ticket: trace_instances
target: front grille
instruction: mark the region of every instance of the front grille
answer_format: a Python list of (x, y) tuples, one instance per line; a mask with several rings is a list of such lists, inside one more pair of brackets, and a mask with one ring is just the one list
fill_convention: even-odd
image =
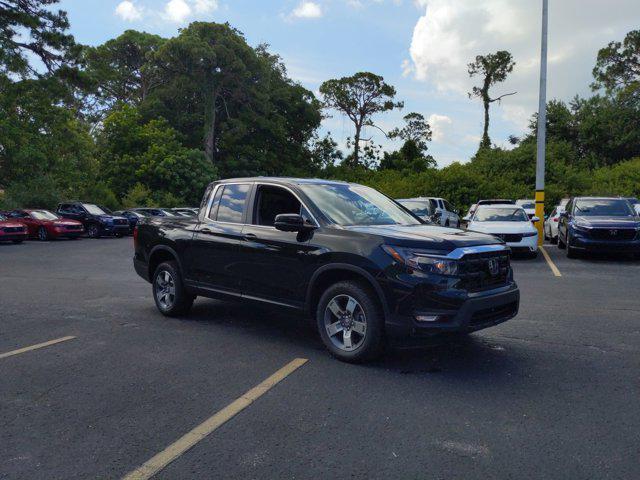
[(598, 240), (625, 241), (633, 240), (636, 236), (636, 230), (634, 229), (598, 228), (589, 230), (588, 236), (593, 239)]
[(496, 236), (506, 242), (512, 242), (516, 243), (521, 241), (523, 237), (522, 234), (494, 234), (494, 236)]
[(513, 302), (508, 304), (476, 311), (472, 316), (470, 322), (471, 325), (478, 325), (499, 320), (513, 316), (516, 313), (518, 306), (517, 302)]
[(22, 227), (4, 227), (3, 230), (4, 232), (9, 233), (13, 233), (24, 232), (26, 228)]
[[(508, 252), (501, 251), (499, 252), (494, 252), (471, 254), (464, 256), (460, 262), (459, 269), (460, 282), (458, 286), (463, 289), (471, 292), (485, 290), (495, 288), (506, 285), (508, 281), (510, 269), (510, 258)], [(490, 269), (490, 262), (497, 262), (497, 271), (492, 273)]]

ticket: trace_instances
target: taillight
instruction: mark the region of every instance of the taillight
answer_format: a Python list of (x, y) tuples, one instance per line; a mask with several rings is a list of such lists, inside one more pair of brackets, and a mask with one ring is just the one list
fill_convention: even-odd
[(558, 218), (553, 218), (553, 221), (557, 223), (558, 222)]

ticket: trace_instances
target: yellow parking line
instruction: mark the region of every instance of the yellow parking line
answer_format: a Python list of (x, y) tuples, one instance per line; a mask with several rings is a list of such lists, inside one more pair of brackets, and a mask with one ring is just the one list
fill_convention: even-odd
[(539, 247), (546, 261), (553, 273), (556, 277), (561, 277), (562, 275), (557, 267), (551, 259), (549, 255), (544, 248), (543, 246)]
[(20, 354), (49, 346), (63, 342), (77, 338), (74, 336), (67, 336), (63, 337), (38, 344), (30, 346), (15, 350), (0, 354), (0, 359), (6, 358), (12, 356)]
[(243, 410), (281, 381), (307, 362), (305, 358), (296, 358), (269, 377), (199, 425), (135, 470), (126, 475), (122, 480), (147, 480), (164, 468), (237, 414)]

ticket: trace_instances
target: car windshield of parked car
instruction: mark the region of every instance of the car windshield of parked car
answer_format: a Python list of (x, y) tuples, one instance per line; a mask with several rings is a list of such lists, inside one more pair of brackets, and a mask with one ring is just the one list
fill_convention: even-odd
[(521, 208), (509, 209), (511, 208), (481, 208), (477, 210), (473, 219), (474, 222), (521, 222), (530, 221), (525, 211)]
[(83, 204), (83, 206), (88, 213), (94, 215), (106, 215), (107, 213), (99, 207), (97, 205), (91, 204)]
[(300, 186), (304, 192), (327, 217), (336, 224), (345, 226), (384, 225), (414, 225), (421, 224), (419, 220), (408, 213), (390, 199), (374, 189), (358, 185), (340, 184), (308, 185)]
[(621, 199), (581, 199), (576, 201), (575, 208), (575, 215), (580, 216), (613, 216), (617, 217), (624, 216), (635, 216), (628, 201)]
[(412, 200), (412, 201), (403, 200), (398, 202), (405, 207), (410, 210), (415, 214), (422, 217), (426, 217), (431, 216), (433, 212), (430, 206), (430, 202), (426, 201), (417, 201)]
[(38, 211), (34, 211), (30, 212), (30, 216), (35, 219), (38, 220), (56, 220), (60, 218), (60, 217), (51, 212), (44, 210), (36, 210)]

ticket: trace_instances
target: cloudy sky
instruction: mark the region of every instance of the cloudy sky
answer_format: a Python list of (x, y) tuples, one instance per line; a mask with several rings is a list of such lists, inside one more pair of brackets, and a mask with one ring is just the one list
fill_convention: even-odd
[[(467, 160), (476, 150), (482, 128), (482, 113), (479, 101), (469, 99), (467, 93), (473, 84), (466, 72), (466, 65), (477, 55), (504, 49), (512, 53), (516, 62), (513, 74), (504, 84), (496, 86), (493, 95), (514, 91), (518, 92), (492, 108), (491, 139), (502, 146), (510, 134), (519, 135), (525, 131), (530, 116), (537, 108), (541, 0), (61, 0), (60, 6), (69, 12), (73, 32), (80, 43), (97, 45), (129, 28), (170, 36), (194, 20), (228, 22), (245, 33), (250, 44), (268, 43), (285, 61), (291, 76), (316, 93), (323, 80), (367, 70), (381, 75), (398, 89), (398, 98), (405, 101), (405, 110), (378, 116), (374, 121), (386, 131), (397, 125), (404, 114), (415, 110), (430, 119), (435, 134), (430, 151), (441, 165)], [(549, 97), (568, 100), (577, 94), (587, 95), (597, 50), (612, 40), (621, 40), (628, 31), (640, 27), (640, 0), (550, 0), (549, 59)], [(341, 142), (352, 133), (349, 122), (336, 114), (322, 125)], [(366, 134), (389, 149), (395, 146), (373, 129)]]

